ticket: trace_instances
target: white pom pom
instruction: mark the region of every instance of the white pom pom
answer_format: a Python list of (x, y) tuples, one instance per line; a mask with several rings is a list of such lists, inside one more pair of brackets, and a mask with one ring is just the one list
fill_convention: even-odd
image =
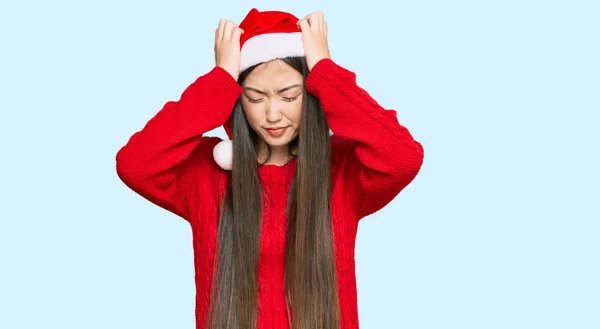
[(232, 141), (227, 139), (220, 142), (214, 147), (213, 152), (213, 156), (217, 164), (222, 168), (226, 170), (231, 170), (232, 164)]

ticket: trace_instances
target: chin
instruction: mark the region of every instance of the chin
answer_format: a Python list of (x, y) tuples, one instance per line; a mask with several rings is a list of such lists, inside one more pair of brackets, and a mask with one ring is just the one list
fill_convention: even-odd
[(288, 144), (294, 140), (297, 136), (298, 135), (293, 135), (287, 136), (287, 134), (285, 134), (279, 137), (274, 137), (270, 135), (268, 133), (262, 136), (264, 140), (268, 145), (277, 147), (278, 146), (283, 146)]
[(264, 140), (265, 140), (265, 142), (271, 146), (281, 146), (289, 144), (293, 139), (287, 138), (274, 138), (270, 136), (266, 136)]

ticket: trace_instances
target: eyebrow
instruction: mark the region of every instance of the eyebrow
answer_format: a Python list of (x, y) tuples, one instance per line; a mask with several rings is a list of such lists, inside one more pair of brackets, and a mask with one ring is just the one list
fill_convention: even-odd
[[(294, 88), (301, 87), (301, 85), (299, 84), (295, 84), (286, 87), (279, 90), (278, 93), (282, 93), (286, 91)], [(267, 94), (265, 92), (253, 87), (248, 86), (244, 86), (243, 88), (248, 90), (252, 90), (252, 91), (265, 95)]]

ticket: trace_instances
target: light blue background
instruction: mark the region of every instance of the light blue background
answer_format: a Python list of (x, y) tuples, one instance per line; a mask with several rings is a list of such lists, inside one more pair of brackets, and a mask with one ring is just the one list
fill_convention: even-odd
[[(0, 328), (194, 328), (194, 275), (190, 225), (134, 194), (116, 177), (115, 152), (169, 100), (176, 100), (187, 85), (214, 66), (213, 36), (220, 17), (239, 22), (251, 7), (291, 11), (300, 17), (320, 9), (328, 22), (332, 59), (357, 73), (358, 81), (383, 107), (397, 109), (399, 120), (425, 148), (425, 161), (419, 176), (389, 206), (360, 222), (356, 251), (360, 325), (362, 329), (600, 328), (600, 229), (598, 157), (600, 94), (600, 8), (597, 1), (406, 1), (393, 5), (388, 0), (335, 5), (330, 1), (216, 1), (209, 4), (204, 1), (21, 1), (0, 5), (0, 97), (3, 189), (0, 201)], [(208, 135), (225, 136), (221, 128)]]

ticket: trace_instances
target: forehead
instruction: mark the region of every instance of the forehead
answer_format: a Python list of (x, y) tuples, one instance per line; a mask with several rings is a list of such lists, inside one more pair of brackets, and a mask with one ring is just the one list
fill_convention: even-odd
[(267, 89), (285, 87), (285, 85), (294, 84), (301, 84), (303, 79), (302, 74), (297, 71), (293, 68), (282, 61), (276, 61), (264, 63), (256, 67), (253, 71), (249, 73), (244, 82), (244, 85)]

